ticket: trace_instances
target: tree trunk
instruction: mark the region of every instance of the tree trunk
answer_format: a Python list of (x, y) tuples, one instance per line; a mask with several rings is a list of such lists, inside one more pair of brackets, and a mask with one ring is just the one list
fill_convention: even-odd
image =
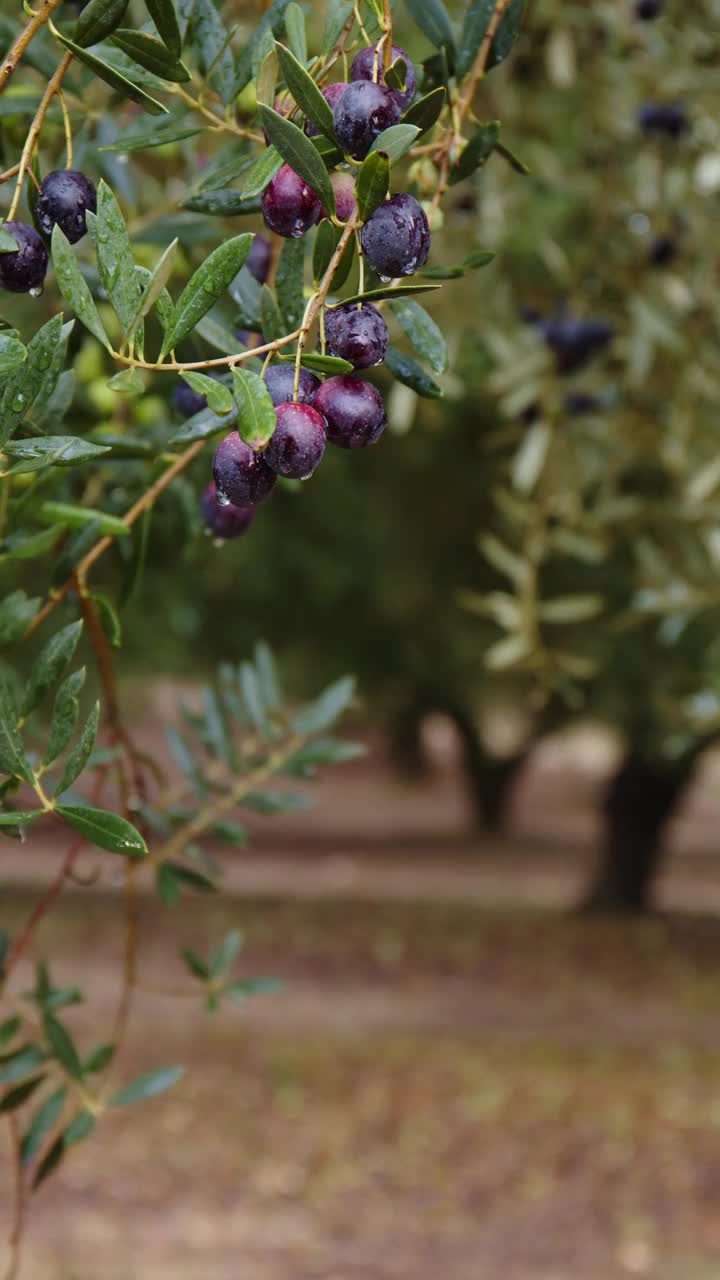
[(506, 829), (514, 783), (530, 752), (530, 745), (508, 757), (498, 757), (487, 751), (478, 732), (473, 719), (465, 713), (456, 709), (451, 714), (460, 735), (463, 747), (465, 771), (478, 830), (497, 835)]
[(595, 911), (639, 913), (651, 907), (652, 886), (664, 852), (663, 844), (669, 822), (679, 806), (693, 775), (698, 757), (697, 751), (670, 762), (647, 761), (629, 751), (609, 783), (603, 805), (605, 824), (598, 867), (584, 905), (587, 910)]
[(395, 718), (391, 728), (391, 751), (394, 761), (405, 774), (416, 780), (426, 776), (428, 765), (422, 741), (422, 724), (426, 716), (434, 712), (444, 714), (452, 721), (460, 737), (464, 770), (476, 826), (480, 831), (497, 834), (505, 829), (513, 786), (522, 767), (529, 757), (532, 742), (510, 757), (499, 757), (487, 752), (472, 714), (453, 697), (435, 692), (423, 692), (403, 707)]

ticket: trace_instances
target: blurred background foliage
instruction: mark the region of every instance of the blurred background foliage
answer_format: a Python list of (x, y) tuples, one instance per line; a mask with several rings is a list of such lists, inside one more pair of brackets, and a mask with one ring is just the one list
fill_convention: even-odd
[[(502, 120), (501, 141), (530, 172), (523, 176), (496, 151), (472, 184), (450, 190), (443, 230), (434, 236), (432, 263), (450, 265), (475, 248), (493, 250), (496, 262), (438, 292), (431, 308), (453, 352), (441, 399), (420, 400), (404, 386), (390, 393), (390, 431), (380, 448), (358, 457), (330, 456), (312, 484), (279, 491), (243, 542), (215, 550), (203, 535), (197, 508), (205, 461), (164, 496), (148, 531), (148, 563), (130, 604), (122, 662), (143, 676), (171, 672), (191, 678), (264, 635), (300, 680), (315, 684), (341, 668), (355, 670), (371, 715), (388, 722), (404, 760), (418, 764), (418, 725), (427, 708), (448, 710), (462, 729), (485, 818), (499, 763), (482, 739), (487, 710), (501, 704), (521, 710), (521, 729), (503, 749), (518, 764), (536, 736), (580, 716), (597, 718), (623, 732), (633, 773), (633, 808), (643, 788), (656, 827), (720, 725), (717, 638), (720, 468), (715, 441), (720, 392), (717, 215), (720, 186), (720, 127), (716, 118), (720, 0), (666, 0), (656, 21), (640, 21), (633, 0), (593, 4), (532, 0), (515, 54), (486, 84), (480, 118)], [(154, 252), (178, 231), (189, 255), (253, 222), (184, 212), (180, 207), (219, 154), (207, 134), (132, 157), (96, 150), (92, 105), (76, 162), (95, 176), (104, 171), (128, 204), (134, 241)], [(77, 430), (163, 436), (172, 417), (168, 379), (158, 380), (135, 400), (107, 389), (103, 354), (76, 327)], [(665, 133), (640, 124), (645, 103), (679, 104), (687, 119)], [(397, 37), (417, 60), (431, 52), (401, 5)], [(127, 499), (122, 477), (102, 500), (120, 513)], [(583, 344), (582, 324), (600, 324), (600, 340)], [(114, 123), (106, 116), (96, 127), (111, 143)], [(250, 21), (249, 6), (235, 5), (232, 17)], [(12, 116), (2, 130), (12, 140)]]

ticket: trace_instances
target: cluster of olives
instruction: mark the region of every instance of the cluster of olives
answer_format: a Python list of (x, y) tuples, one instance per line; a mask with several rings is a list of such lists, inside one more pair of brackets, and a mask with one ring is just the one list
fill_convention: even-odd
[(0, 254), (0, 287), (14, 293), (36, 293), (42, 290), (49, 263), (49, 256), (45, 241), (51, 237), (54, 226), (58, 225), (71, 243), (77, 243), (87, 232), (86, 213), (97, 211), (96, 189), (86, 174), (73, 170), (55, 170), (47, 175), (41, 184), (34, 210), (36, 228), (19, 220), (2, 224), (17, 242), (18, 250)]
[[(213, 481), (202, 497), (202, 514), (209, 531), (222, 539), (240, 536), (249, 527), (256, 507), (269, 496), (279, 476), (292, 480), (307, 480), (319, 465), (328, 442), (346, 449), (364, 448), (379, 441), (387, 421), (382, 395), (357, 373), (382, 363), (388, 347), (388, 328), (378, 308), (365, 301), (327, 307), (324, 319), (325, 352), (348, 362), (356, 372), (332, 376), (323, 381), (303, 367), (297, 380), (291, 364), (271, 364), (263, 375), (276, 412), (276, 428), (267, 445), (255, 450), (234, 430), (218, 445), (213, 462)], [(352, 64), (351, 81), (327, 85), (322, 92), (333, 111), (335, 133), (347, 156), (362, 161), (382, 131), (397, 123), (414, 96), (417, 79), (414, 67), (403, 50), (393, 45), (392, 62), (402, 59), (406, 68), (404, 89), (390, 89), (378, 81), (382, 50), (374, 45), (360, 51)], [(427, 262), (431, 233), (423, 207), (412, 195), (400, 193), (387, 198), (364, 223), (359, 236), (363, 258), (383, 281), (410, 276)], [(290, 166), (284, 163), (266, 188), (261, 205), (267, 229), (284, 238), (301, 238), (327, 214), (318, 196)], [(353, 175), (341, 170), (332, 176), (337, 218), (346, 222), (357, 210)], [(246, 266), (262, 284), (268, 276), (271, 246), (257, 235)], [(306, 132), (316, 132), (309, 121)], [(203, 406), (199, 397), (194, 411)]]

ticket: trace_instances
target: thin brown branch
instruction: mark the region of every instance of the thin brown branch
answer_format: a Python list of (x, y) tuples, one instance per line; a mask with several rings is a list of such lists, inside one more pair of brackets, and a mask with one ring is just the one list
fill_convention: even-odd
[(19, 163), (16, 186), (6, 221), (12, 221), (17, 210), (22, 192), (25, 175), (31, 164), (35, 148), (48, 110), (56, 94), (60, 91), (64, 77), (73, 59), (73, 54), (67, 51), (47, 85), (28, 132)]
[(55, 9), (59, 6), (62, 0), (43, 0), (39, 10), (30, 19), (3, 60), (3, 64), (0, 70), (0, 95), (4, 90), (7, 84), (17, 67), (26, 49), (40, 29), (47, 23)]
[(430, 218), (437, 212), (447, 191), (454, 148), (462, 141), (462, 129), (466, 118), (470, 110), (478, 84), (485, 74), (489, 55), (496, 34), (510, 0), (496, 0), (494, 11), (482, 40), (475, 60), (451, 113), (451, 119), (445, 138), (436, 153), (436, 160), (441, 164), (438, 184), (430, 208)]
[[(152, 506), (159, 496), (205, 447), (206, 441), (202, 440), (194, 443), (172, 463), (145, 493), (129, 508), (122, 520), (129, 530), (141, 515)], [(37, 629), (69, 593), (77, 578), (84, 581), (91, 569), (115, 541), (113, 535), (105, 535), (90, 550), (77, 566), (73, 574), (53, 595), (35, 616), (25, 632), (25, 638)]]
[(8, 1243), (9, 1247), (8, 1264), (2, 1280), (16, 1280), (19, 1273), (26, 1204), (26, 1194), (23, 1176), (21, 1156), (21, 1137), (18, 1119), (14, 1112), (7, 1116), (11, 1143), (11, 1156), (14, 1174), (14, 1202), (12, 1224)]

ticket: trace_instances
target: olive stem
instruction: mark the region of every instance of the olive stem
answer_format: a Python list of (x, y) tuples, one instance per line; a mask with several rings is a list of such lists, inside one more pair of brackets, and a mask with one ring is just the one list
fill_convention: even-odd
[(6, 221), (11, 222), (16, 215), (22, 192), (26, 173), (32, 161), (33, 156), (49, 106), (61, 87), (63, 79), (73, 59), (73, 54), (68, 50), (48, 83), (29, 130), (18, 167), (16, 186)]

